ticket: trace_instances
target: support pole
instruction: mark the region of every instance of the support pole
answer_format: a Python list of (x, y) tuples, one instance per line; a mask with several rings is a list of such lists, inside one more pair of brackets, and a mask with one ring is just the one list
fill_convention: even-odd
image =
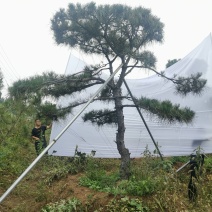
[(188, 165), (190, 162), (189, 160), (187, 163), (182, 166), (177, 170), (175, 171), (178, 172)]
[(123, 81), (132, 99), (134, 104), (135, 104), (137, 110), (146, 128), (155, 146), (159, 154), (162, 161), (163, 161), (163, 158), (161, 153), (156, 143), (150, 130), (143, 116), (136, 103), (135, 98), (134, 98), (130, 89), (125, 79)]
[(71, 125), (79, 116), (87, 107), (94, 99), (106, 86), (109, 82), (121, 68), (123, 65), (122, 63), (104, 83), (96, 92), (82, 108), (73, 118), (63, 130), (59, 134), (42, 152), (31, 164), (19, 177), (8, 189), (1, 197), (0, 200), (0, 204), (9, 194), (18, 184), (25, 176), (36, 164), (43, 156), (56, 142), (63, 134)]

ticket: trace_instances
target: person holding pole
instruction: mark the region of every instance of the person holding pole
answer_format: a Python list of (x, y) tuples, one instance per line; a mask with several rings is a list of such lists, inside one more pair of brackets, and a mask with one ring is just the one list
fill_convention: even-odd
[[(112, 74), (104, 83), (87, 102), (70, 121), (66, 126), (48, 145), (45, 149), (47, 151), (53, 146), (64, 133), (74, 122), (80, 115), (88, 106), (101, 91), (105, 88), (108, 83), (118, 72), (121, 68), (123, 65), (124, 64), (120, 64), (119, 66)], [(10, 193), (20, 182), (27, 174), (38, 162), (43, 156), (45, 154), (44, 151), (28, 166), (28, 167), (16, 180), (6, 191), (0, 198), (0, 203), (4, 202), (3, 201)]]
[(43, 125), (42, 125), (40, 120), (39, 119), (35, 119), (35, 126), (32, 130), (31, 135), (33, 139), (35, 142), (35, 149), (38, 156), (44, 148), (45, 149), (47, 146), (47, 144), (45, 136), (45, 132), (46, 130), (51, 128), (52, 124), (48, 125), (49, 126)]

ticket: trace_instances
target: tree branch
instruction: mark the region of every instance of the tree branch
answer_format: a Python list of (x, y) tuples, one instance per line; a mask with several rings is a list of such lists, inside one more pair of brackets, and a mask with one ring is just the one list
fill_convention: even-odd
[[(93, 76), (97, 75), (97, 74), (103, 70), (108, 69), (109, 68), (102, 68), (104, 67), (108, 65), (109, 64), (103, 64), (98, 71), (94, 73), (95, 74), (91, 76)], [(68, 76), (74, 76), (87, 72), (84, 70), (79, 72), (78, 72), (71, 75)]]
[[(80, 102), (75, 102), (66, 107), (62, 108), (59, 108), (59, 110), (70, 110), (68, 109), (73, 108), (79, 106), (88, 102), (88, 99), (85, 100)], [(110, 101), (115, 99), (115, 97), (97, 97), (99, 98), (95, 98), (92, 102), (97, 101), (106, 101), (106, 100)], [(120, 96), (119, 98), (131, 100), (131, 98), (127, 96)], [(125, 105), (127, 106), (125, 107), (131, 107), (129, 106)]]
[(138, 107), (136, 105), (132, 105), (128, 104), (130, 105), (127, 104), (126, 105), (122, 105), (119, 107), (115, 107), (118, 108), (131, 107)]
[[(152, 68), (148, 67), (140, 66), (135, 66), (134, 67), (139, 68), (147, 68), (151, 70), (157, 74), (157, 75), (162, 77), (174, 83), (176, 86), (177, 93), (184, 95), (185, 95), (191, 92), (195, 94), (200, 94), (204, 87), (207, 81), (208, 80), (202, 79), (200, 79), (200, 78), (202, 74), (200, 73), (196, 73), (196, 75), (191, 75), (191, 77), (178, 77), (178, 79), (175, 79), (175, 77), (171, 78), (172, 77), (167, 77), (163, 72), (161, 73)], [(131, 67), (133, 67), (133, 66), (128, 66), (128, 68)]]
[(117, 112), (116, 111), (108, 110), (109, 109), (106, 109), (102, 110), (93, 110), (87, 113), (82, 117), (85, 122), (87, 121), (91, 121), (89, 122), (94, 123), (98, 125), (99, 126), (103, 126), (105, 124), (117, 124), (117, 116), (113, 114)]
[[(131, 68), (129, 67), (134, 68), (146, 68), (156, 73), (157, 75), (162, 77), (173, 82), (175, 84), (182, 84), (179, 82), (182, 82), (182, 80), (176, 80), (178, 79), (168, 77), (162, 73), (159, 72), (154, 69), (149, 67), (140, 66), (136, 66), (130, 65), (132, 66), (127, 66), (127, 68)], [(190, 78), (183, 78), (186, 80), (192, 79)]]
[[(138, 63), (138, 61), (135, 61), (137, 62), (133, 65), (135, 66), (132, 66), (130, 70), (125, 73), (125, 76), (129, 74), (135, 67)], [(128, 65), (127, 68), (129, 67)]]

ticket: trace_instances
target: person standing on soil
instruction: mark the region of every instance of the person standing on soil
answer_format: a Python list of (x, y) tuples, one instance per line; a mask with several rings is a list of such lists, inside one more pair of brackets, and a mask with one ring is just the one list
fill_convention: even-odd
[(45, 136), (45, 131), (48, 129), (50, 129), (52, 124), (48, 125), (49, 126), (43, 125), (42, 125), (40, 120), (39, 119), (35, 119), (35, 126), (32, 130), (32, 131), (31, 135), (33, 139), (35, 142), (35, 149), (38, 156), (44, 148), (45, 149), (47, 146), (47, 144)]

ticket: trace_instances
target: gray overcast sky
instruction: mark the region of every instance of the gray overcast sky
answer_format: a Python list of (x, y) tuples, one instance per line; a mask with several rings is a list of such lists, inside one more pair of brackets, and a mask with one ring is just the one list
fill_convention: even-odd
[[(88, 59), (80, 54), (64, 46), (57, 46), (54, 41), (52, 33), (50, 29), (50, 20), (55, 12), (60, 8), (66, 8), (69, 3), (85, 3), (91, 1), (85, 0), (0, 0), (0, 66), (5, 78), (5, 84), (11, 85), (12, 82), (20, 78), (24, 78), (35, 74), (39, 74), (45, 71), (53, 70), (57, 73), (64, 73), (68, 58), (71, 52), (87, 62), (93, 63), (92, 58)], [(212, 32), (212, 0), (114, 0), (110, 1), (96, 0), (96, 4), (113, 3), (119, 3), (131, 6), (142, 6), (151, 9), (153, 14), (160, 18), (165, 25), (164, 32), (164, 43), (161, 45), (155, 45), (153, 50), (158, 60), (157, 67), (158, 70), (163, 70), (168, 59), (182, 58), (187, 54), (203, 40), (207, 36)]]

